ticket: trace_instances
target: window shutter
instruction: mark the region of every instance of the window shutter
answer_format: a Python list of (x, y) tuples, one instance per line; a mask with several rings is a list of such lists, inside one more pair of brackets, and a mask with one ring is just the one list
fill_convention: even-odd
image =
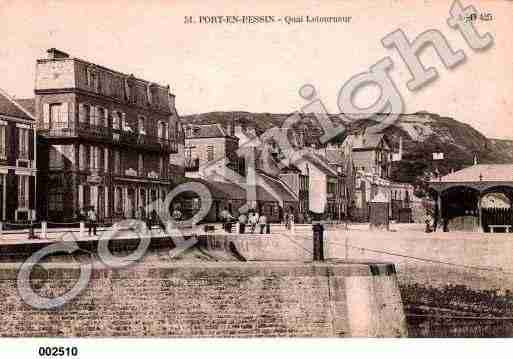
[(158, 130), (158, 137), (161, 138), (162, 136), (162, 131), (161, 122), (158, 122), (158, 126), (157, 124)]
[(106, 109), (104, 109), (104, 125), (105, 127), (109, 127), (109, 111)]
[(79, 106), (79, 122), (86, 122), (86, 109), (84, 104), (81, 103), (77, 106)]
[(69, 104), (68, 102), (68, 127), (74, 128), (73, 127), (75, 126), (76, 118), (75, 108), (75, 104), (74, 102), (70, 102)]
[(96, 123), (96, 110), (95, 106), (91, 105), (90, 108), (90, 120), (89, 118), (90, 124), (95, 125)]
[(103, 125), (102, 120), (103, 122), (103, 118), (101, 116), (101, 108), (97, 106), (96, 105), (95, 110), (96, 117), (95, 120), (96, 120), (95, 123), (96, 126), (101, 126)]
[(67, 126), (68, 122), (69, 115), (68, 110), (68, 104), (69, 103), (65, 102), (63, 103), (62, 103), (60, 108), (61, 112), (60, 116), (61, 126), (61, 127), (65, 126), (63, 127)]
[[(108, 172), (109, 166), (109, 150), (110, 149), (106, 148), (104, 150), (104, 168), (105, 172)], [(106, 192), (107, 194), (107, 191)]]
[(50, 118), (50, 106), (48, 103), (44, 103), (46, 104), (43, 104), (43, 128), (49, 128)]
[(126, 121), (126, 114), (124, 113), (122, 113), (121, 118), (122, 123), (121, 125), (121, 129), (124, 130), (125, 130), (126, 126), (127, 126)]

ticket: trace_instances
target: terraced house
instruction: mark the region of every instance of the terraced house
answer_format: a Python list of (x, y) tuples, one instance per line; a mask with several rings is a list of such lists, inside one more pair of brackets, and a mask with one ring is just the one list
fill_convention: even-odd
[(23, 222), (29, 220), (35, 205), (36, 198), (35, 185), (36, 174), (34, 122), (33, 109), (33, 101), (19, 100), (14, 99), (0, 89), (0, 221), (15, 222)]
[(170, 155), (177, 152), (177, 140), (182, 137), (177, 135), (178, 117), (174, 103), (174, 95), (170, 93), (169, 86), (163, 86), (112, 70), (102, 66), (76, 58), (56, 49), (49, 49), (47, 58), (37, 60), (35, 91), (40, 164), (39, 191), (41, 195), (39, 202), (41, 213), (52, 221), (69, 221), (75, 219), (82, 208), (93, 205), (101, 218), (133, 218), (139, 207), (148, 205), (154, 201), (165, 197), (171, 186), (169, 167)]

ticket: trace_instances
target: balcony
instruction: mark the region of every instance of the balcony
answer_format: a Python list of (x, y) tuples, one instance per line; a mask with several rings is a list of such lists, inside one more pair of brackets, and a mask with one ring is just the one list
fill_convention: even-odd
[(69, 123), (52, 123), (51, 127), (44, 128), (40, 128), (39, 132), (43, 136), (49, 138), (68, 138), (73, 137), (112, 143), (118, 143), (122, 145), (139, 148), (151, 151), (156, 151), (170, 153), (178, 153), (178, 145), (176, 141), (162, 138), (132, 131), (124, 131), (103, 126), (80, 122), (76, 125), (69, 126)]

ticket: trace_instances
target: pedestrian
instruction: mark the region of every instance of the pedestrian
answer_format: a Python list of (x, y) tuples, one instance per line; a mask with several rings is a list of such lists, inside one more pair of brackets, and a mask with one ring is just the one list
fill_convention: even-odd
[(424, 220), (426, 227), (425, 226), (425, 231), (426, 233), (430, 233), (432, 232), (431, 225), (431, 219), (432, 219), (431, 215), (429, 211), (426, 211), (425, 215), (424, 216)]
[(97, 233), (97, 214), (96, 214), (94, 206), (90, 206), (88, 212), (87, 211), (88, 225), (88, 235), (91, 236), (92, 231), (96, 237)]
[(264, 234), (264, 231), (266, 227), (267, 223), (267, 219), (264, 213), (259, 217), (258, 222), (260, 229), (260, 234)]
[(245, 229), (247, 221), (247, 217), (244, 213), (240, 213), (238, 220), (239, 222), (239, 232), (240, 234), (244, 234), (245, 233)]
[(259, 216), (258, 212), (254, 212), (250, 218), (251, 232), (252, 233), (254, 233), (259, 221)]
[(182, 211), (181, 213), (180, 208), (179, 206), (175, 206), (174, 210), (172, 214), (173, 220), (176, 222), (181, 221), (182, 215)]
[(225, 208), (224, 207), (220, 214), (221, 219), (223, 228), (225, 232), (231, 232), (231, 222), (232, 222), (234, 218), (229, 211)]

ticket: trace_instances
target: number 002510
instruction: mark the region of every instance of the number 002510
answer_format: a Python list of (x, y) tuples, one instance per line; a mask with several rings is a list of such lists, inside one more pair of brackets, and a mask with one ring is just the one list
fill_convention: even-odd
[(78, 354), (78, 348), (76, 347), (39, 347), (39, 348), (38, 352), (39, 356), (52, 357), (73, 356), (77, 356)]

